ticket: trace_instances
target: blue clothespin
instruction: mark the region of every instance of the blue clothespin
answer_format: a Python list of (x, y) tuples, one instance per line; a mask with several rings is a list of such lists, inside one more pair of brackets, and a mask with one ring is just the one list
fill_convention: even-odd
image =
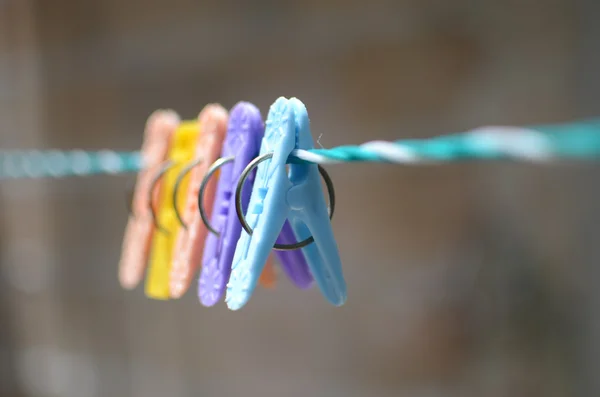
[[(270, 108), (259, 157), (249, 164), (243, 174), (248, 174), (256, 165), (258, 169), (246, 217), (240, 217), (245, 230), (238, 241), (232, 265), (232, 271), (227, 288), (226, 301), (230, 309), (237, 310), (245, 305), (253, 292), (268, 256), (275, 243), (284, 223), (287, 218), (300, 243), (311, 272), (325, 298), (337, 307), (346, 301), (346, 284), (344, 279), (337, 245), (333, 233), (319, 177), (319, 170), (316, 164), (286, 164), (293, 149), (312, 150), (313, 144), (307, 111), (303, 103), (296, 98), (288, 99), (281, 97)], [(289, 167), (289, 178), (285, 164)], [(243, 182), (243, 175), (238, 190)]]

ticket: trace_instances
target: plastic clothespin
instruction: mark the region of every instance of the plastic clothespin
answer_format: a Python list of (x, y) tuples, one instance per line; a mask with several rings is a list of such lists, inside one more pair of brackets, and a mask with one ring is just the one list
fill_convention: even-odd
[(136, 287), (143, 277), (148, 261), (148, 257), (154, 229), (154, 225), (149, 213), (149, 205), (148, 201), (154, 175), (157, 173), (162, 163), (166, 160), (172, 136), (180, 122), (179, 116), (172, 110), (157, 110), (148, 118), (145, 129), (144, 140), (141, 150), (143, 168), (138, 175), (133, 195), (133, 212), (127, 224), (123, 241), (122, 252), (119, 267), (119, 282), (125, 289), (132, 289)]
[[(161, 188), (157, 212), (157, 222), (159, 229), (154, 234), (150, 259), (149, 272), (147, 277), (145, 290), (147, 297), (162, 300), (170, 299), (170, 287), (169, 279), (173, 250), (175, 243), (177, 228), (179, 224), (175, 213), (173, 199), (173, 192), (177, 176), (187, 164), (194, 159), (196, 146), (200, 132), (198, 120), (182, 122), (174, 133), (169, 151), (168, 160), (170, 164), (170, 168), (165, 174)], [(186, 198), (182, 195), (177, 206), (183, 206)], [(187, 180), (180, 187), (187, 192)]]
[(259, 278), (259, 284), (265, 288), (271, 288), (275, 287), (276, 281), (276, 275), (272, 256), (269, 256), (264, 268)]
[[(201, 131), (196, 147), (195, 160), (191, 165), (191, 170), (185, 200), (185, 205), (181, 220), (186, 225), (179, 228), (175, 245), (170, 276), (170, 295), (174, 298), (180, 298), (188, 289), (192, 279), (200, 264), (204, 243), (208, 230), (202, 221), (198, 211), (198, 195), (200, 186), (211, 164), (218, 159), (222, 149), (223, 140), (227, 129), (228, 111), (219, 104), (208, 104), (200, 113), (198, 117)], [(204, 208), (211, 212), (214, 199), (216, 180), (209, 180), (204, 195)]]
[(316, 164), (289, 164), (289, 178), (286, 168), (290, 154), (295, 149), (309, 150), (313, 148), (313, 140), (311, 135), (307, 111), (302, 102), (294, 98), (289, 100), (281, 97), (271, 107), (268, 116), (265, 135), (262, 141), (257, 174), (245, 220), (252, 233), (243, 232), (237, 244), (227, 291), (226, 299), (229, 309), (238, 310), (247, 303), (256, 285), (258, 277), (287, 218), (295, 234), (304, 243), (310, 242), (311, 234), (314, 241), (303, 248), (304, 255), (313, 276), (326, 299), (334, 305), (342, 305), (346, 299), (346, 284), (344, 279), (337, 245), (333, 233), (319, 178), (319, 170)]
[[(264, 126), (260, 112), (253, 104), (241, 102), (231, 109), (229, 123), (221, 158), (221, 173), (217, 188), (214, 210), (211, 219), (212, 228), (219, 234), (212, 233), (207, 236), (204, 250), (202, 268), (199, 282), (198, 293), (201, 303), (206, 306), (211, 306), (217, 303), (224, 293), (229, 277), (236, 244), (242, 231), (242, 228), (236, 215), (235, 203), (233, 199), (237, 183), (242, 171), (259, 153), (260, 143), (264, 134)], [(301, 251), (289, 251), (278, 255), (286, 274), (293, 276), (292, 281), (302, 287), (310, 286), (312, 279), (305, 260)], [(268, 252), (265, 269), (257, 273), (261, 284), (267, 287), (274, 285), (274, 269)], [(247, 207), (254, 178), (254, 172), (249, 178), (242, 191), (242, 205)], [(289, 225), (287, 229), (283, 230), (281, 238), (294, 240), (295, 236)]]

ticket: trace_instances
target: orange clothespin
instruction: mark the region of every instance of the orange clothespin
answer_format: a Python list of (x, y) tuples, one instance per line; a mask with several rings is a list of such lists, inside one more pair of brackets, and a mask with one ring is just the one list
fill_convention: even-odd
[[(219, 157), (227, 128), (228, 114), (227, 110), (218, 104), (209, 104), (199, 113), (198, 120), (201, 131), (196, 148), (196, 160), (186, 167), (178, 177), (178, 185), (186, 174), (190, 172), (187, 191), (182, 201), (185, 205), (182, 214), (176, 209), (177, 216), (181, 224), (177, 236), (174, 250), (169, 283), (170, 294), (172, 298), (180, 298), (189, 288), (192, 278), (199, 267), (206, 237), (207, 229), (200, 217), (198, 209), (198, 196), (200, 185), (210, 166)], [(207, 185), (204, 197), (204, 206), (210, 213), (213, 205), (216, 182), (213, 178)], [(176, 203), (180, 201), (176, 199)]]
[(276, 275), (274, 266), (273, 261), (273, 255), (271, 254), (268, 259), (262, 272), (259, 278), (260, 285), (266, 288), (274, 288), (276, 281)]

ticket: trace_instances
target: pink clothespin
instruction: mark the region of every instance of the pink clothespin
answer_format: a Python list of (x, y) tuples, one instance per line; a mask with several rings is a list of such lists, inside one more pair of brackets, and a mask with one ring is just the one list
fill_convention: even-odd
[(127, 224), (122, 247), (122, 254), (119, 266), (119, 280), (124, 289), (134, 289), (142, 279), (147, 265), (150, 246), (154, 229), (153, 219), (150, 215), (149, 200), (153, 179), (166, 159), (172, 135), (181, 121), (179, 117), (173, 110), (156, 110), (147, 120), (141, 154), (144, 168), (139, 173), (133, 195), (133, 213)]
[[(205, 240), (208, 231), (201, 219), (198, 209), (198, 194), (200, 185), (212, 163), (216, 161), (219, 157), (227, 128), (228, 116), (228, 111), (219, 104), (208, 104), (201, 112), (198, 117), (200, 128), (200, 133), (196, 151), (196, 160), (187, 167), (178, 178), (183, 178), (188, 171), (191, 172), (185, 199), (185, 206), (182, 213), (177, 212), (182, 224), (179, 230), (173, 254), (173, 260), (170, 275), (170, 294), (172, 298), (179, 298), (188, 290), (192, 279), (200, 264)], [(205, 191), (204, 200), (204, 205), (208, 212), (212, 211), (216, 184), (216, 180), (209, 181)]]

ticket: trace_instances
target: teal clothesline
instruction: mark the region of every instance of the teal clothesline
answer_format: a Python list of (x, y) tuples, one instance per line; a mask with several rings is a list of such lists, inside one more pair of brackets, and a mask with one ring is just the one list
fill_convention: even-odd
[[(463, 133), (447, 135), (425, 139), (410, 139), (391, 142), (371, 142), (361, 145), (351, 145), (325, 149), (316, 149), (295, 154), (289, 161), (294, 162), (337, 163), (342, 162), (381, 162), (407, 164), (429, 162), (451, 162), (469, 160), (511, 159), (518, 160), (591, 159), (600, 158), (600, 118), (570, 123), (534, 126), (521, 128), (505, 127), (487, 127)], [(67, 151), (38, 151), (0, 150), (0, 179), (9, 179), (81, 176), (105, 174), (118, 174), (136, 172), (143, 167), (139, 151), (83, 151), (79, 150)]]

